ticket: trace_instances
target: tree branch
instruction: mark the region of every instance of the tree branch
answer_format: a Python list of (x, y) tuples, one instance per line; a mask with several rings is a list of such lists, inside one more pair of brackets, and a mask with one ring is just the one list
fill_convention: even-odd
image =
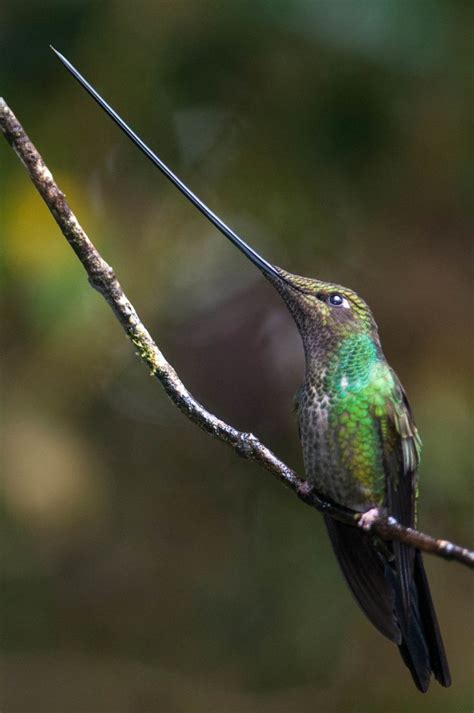
[[(310, 483), (299, 476), (252, 434), (239, 431), (209, 412), (193, 398), (155, 343), (122, 289), (112, 269), (102, 257), (82, 228), (37, 150), (4, 100), (0, 98), (0, 127), (5, 137), (24, 165), (31, 179), (56, 221), (60, 229), (85, 269), (91, 286), (100, 292), (110, 305), (122, 327), (135, 346), (141, 359), (161, 383), (169, 397), (184, 414), (206, 432), (231, 446), (240, 456), (258, 463), (270, 472), (306, 503), (320, 511), (352, 526), (357, 526), (360, 514), (323, 499)], [(442, 539), (437, 539), (413, 529), (402, 526), (394, 518), (379, 516), (371, 526), (382, 539), (401, 541), (422, 551), (460, 562), (474, 569), (474, 552)]]

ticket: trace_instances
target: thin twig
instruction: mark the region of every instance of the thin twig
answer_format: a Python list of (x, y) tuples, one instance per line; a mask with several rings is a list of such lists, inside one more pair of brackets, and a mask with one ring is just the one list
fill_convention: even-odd
[[(139, 356), (161, 383), (169, 397), (184, 414), (206, 432), (231, 446), (240, 456), (260, 464), (294, 492), (301, 499), (321, 512), (352, 526), (357, 526), (360, 514), (327, 501), (319, 495), (311, 484), (299, 476), (252, 434), (239, 431), (209, 412), (191, 395), (149, 334), (133, 306), (124, 293), (112, 269), (102, 257), (82, 228), (37, 150), (4, 100), (0, 98), (0, 127), (6, 138), (24, 165), (31, 179), (56, 221), (61, 231), (86, 270), (90, 284), (104, 296), (124, 330), (135, 346)], [(437, 539), (416, 530), (402, 526), (394, 518), (379, 516), (372, 526), (383, 540), (398, 540), (425, 552), (460, 562), (474, 568), (474, 552), (442, 539)]]

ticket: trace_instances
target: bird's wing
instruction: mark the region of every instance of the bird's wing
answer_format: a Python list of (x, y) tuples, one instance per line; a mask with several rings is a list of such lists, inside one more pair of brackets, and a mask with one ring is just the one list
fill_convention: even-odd
[[(387, 394), (383, 415), (376, 415), (382, 446), (385, 476), (386, 504), (389, 514), (395, 517), (400, 523), (409, 527), (414, 527), (416, 522), (417, 470), (420, 458), (421, 443), (405, 391), (395, 373), (391, 372), (393, 386)], [(414, 553), (413, 549), (394, 541), (393, 546), (396, 570), (399, 580), (402, 609), (408, 620), (411, 609), (410, 594), (412, 588)]]
[(392, 371), (393, 386), (386, 395), (386, 403), (382, 415), (378, 417), (378, 425), (381, 438), (386, 478), (386, 503), (390, 513), (406, 526), (415, 527), (416, 521), (417, 472), (420, 459), (421, 443), (406, 394), (396, 374)]

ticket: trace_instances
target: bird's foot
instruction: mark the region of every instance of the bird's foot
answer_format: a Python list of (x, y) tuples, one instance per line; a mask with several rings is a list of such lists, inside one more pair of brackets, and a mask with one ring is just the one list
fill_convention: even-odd
[(382, 513), (381, 509), (374, 507), (362, 514), (359, 520), (359, 526), (365, 531), (369, 531), (374, 523), (380, 516)]

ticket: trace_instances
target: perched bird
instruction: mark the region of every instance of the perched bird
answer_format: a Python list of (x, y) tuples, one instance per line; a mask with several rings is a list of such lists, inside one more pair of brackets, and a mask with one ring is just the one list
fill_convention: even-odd
[(428, 689), (432, 672), (441, 685), (449, 686), (451, 682), (448, 664), (420, 552), (398, 542), (384, 543), (370, 530), (373, 520), (381, 511), (392, 515), (403, 525), (414, 527), (416, 523), (417, 475), (421, 443), (404, 389), (383, 355), (376, 324), (368, 306), (355, 292), (342, 286), (291, 274), (267, 261), (245, 242), (198, 198), (135, 133), (62, 54), (53, 50), (69, 71), (128, 136), (167, 177), (226, 237), (256, 265), (281, 295), (295, 321), (303, 342), (306, 366), (305, 381), (297, 396), (297, 411), (306, 477), (322, 495), (335, 503), (361, 513), (359, 528), (344, 524), (329, 517), (325, 518), (329, 536), (344, 576), (359, 605), (376, 628), (397, 645), (417, 687), (424, 692)]

